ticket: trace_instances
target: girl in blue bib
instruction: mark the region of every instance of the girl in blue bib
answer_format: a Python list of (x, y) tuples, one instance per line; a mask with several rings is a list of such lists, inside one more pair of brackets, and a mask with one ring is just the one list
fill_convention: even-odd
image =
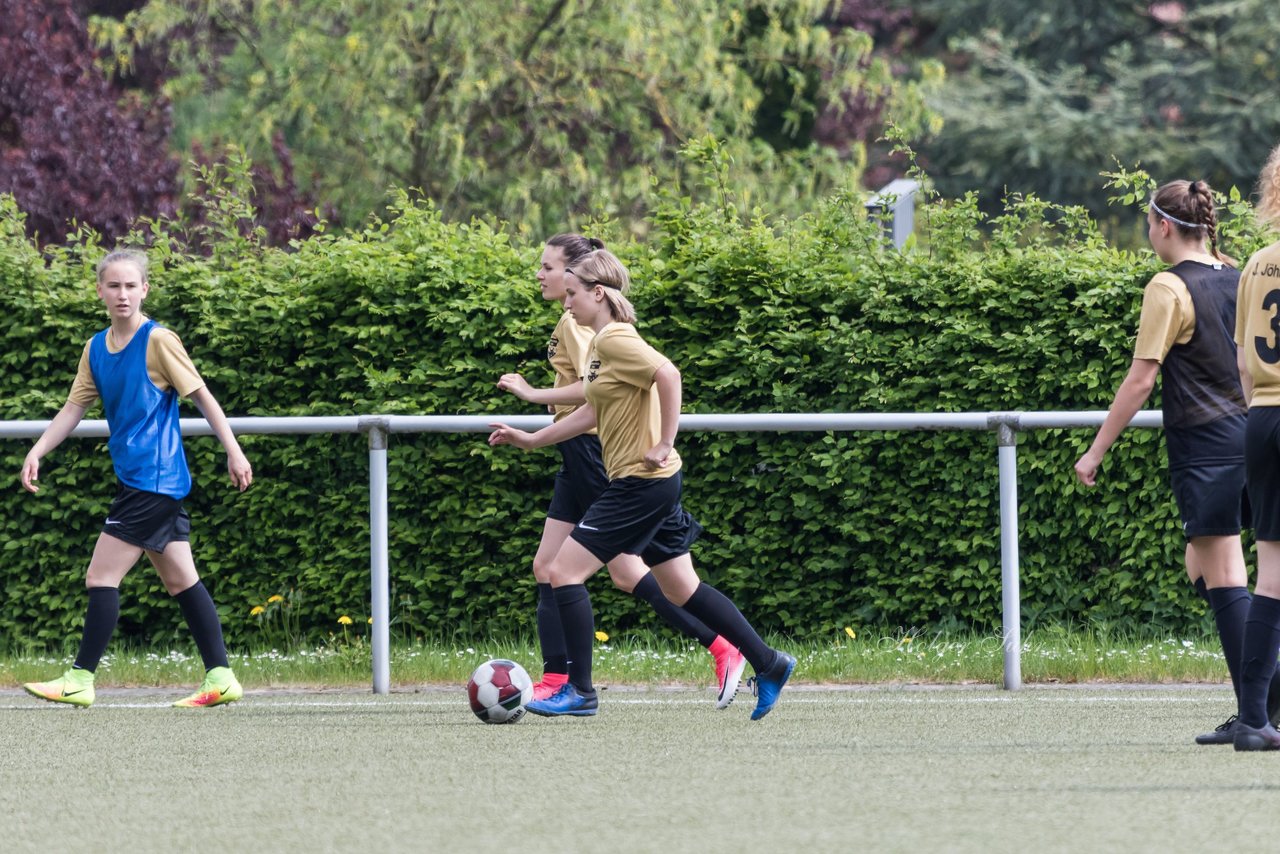
[(220, 621), (212, 597), (199, 578), (189, 543), (190, 520), (181, 503), (192, 486), (179, 427), (178, 397), (188, 397), (202, 413), (227, 452), (230, 481), (243, 492), (252, 482), (252, 471), (218, 403), (207, 388), (176, 335), (142, 314), (142, 304), (149, 291), (146, 256), (128, 249), (109, 253), (97, 267), (97, 293), (107, 309), (111, 324), (86, 343), (74, 383), (66, 403), (25, 458), (20, 478), (25, 489), (36, 494), (40, 460), (69, 436), (90, 406), (101, 399), (110, 430), (109, 448), (119, 488), (99, 536), (86, 575), (88, 600), (80, 648), (72, 667), (54, 681), (24, 684), (25, 690), (41, 699), (86, 707), (94, 701), (94, 674), (119, 618), (119, 584), (145, 552), (169, 594), (177, 600), (203, 660), (207, 675), (195, 693), (174, 703), (181, 707), (210, 707), (238, 700), (243, 692), (228, 663)]

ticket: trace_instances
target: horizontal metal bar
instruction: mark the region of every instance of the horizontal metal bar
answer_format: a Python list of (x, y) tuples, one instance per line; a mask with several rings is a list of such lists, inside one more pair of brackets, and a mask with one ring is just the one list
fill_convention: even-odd
[[(730, 432), (972, 430), (995, 430), (1002, 424), (1017, 430), (1096, 427), (1106, 419), (1106, 411), (1072, 412), (899, 413), (826, 413), (682, 414), (680, 424), (682, 430)], [(521, 429), (536, 430), (552, 422), (549, 415), (495, 414), (491, 415), (385, 416), (372, 415), (354, 416), (236, 417), (227, 419), (236, 435), (263, 434), (321, 434), (366, 432), (376, 426), (393, 433), (432, 433), (489, 432), (493, 423), (502, 422)], [(38, 438), (51, 422), (47, 420), (33, 421), (0, 421), (0, 438)], [(71, 436), (89, 438), (109, 436), (106, 420), (82, 420)], [(213, 435), (210, 427), (203, 418), (181, 418), (182, 434), (189, 436)], [(1129, 425), (1142, 428), (1159, 428), (1163, 418), (1157, 410), (1137, 413)]]

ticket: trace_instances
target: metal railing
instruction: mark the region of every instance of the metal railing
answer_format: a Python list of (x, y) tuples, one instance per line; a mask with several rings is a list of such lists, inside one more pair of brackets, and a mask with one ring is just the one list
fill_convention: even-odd
[[(1107, 412), (1011, 412), (972, 413), (798, 414), (685, 414), (680, 419), (680, 431), (725, 432), (806, 432), (946, 430), (995, 432), (998, 450), (1002, 592), (1003, 687), (1011, 691), (1021, 688), (1020, 654), (1021, 648), (1016, 434), (1037, 429), (1097, 427)], [(390, 686), (390, 578), (388, 556), (387, 475), (388, 436), (393, 433), (432, 433), (488, 432), (496, 420), (530, 431), (551, 423), (550, 416), (506, 415), (404, 416), (369, 416), (323, 417), (245, 417), (228, 419), (236, 435), (366, 433), (368, 438), (373, 692), (387, 694)], [(36, 439), (50, 421), (0, 421), (0, 439)], [(110, 434), (105, 420), (84, 420), (71, 435), (75, 437), (100, 438)], [(181, 419), (183, 436), (213, 435), (209, 425), (202, 419)], [(1149, 411), (1139, 413), (1130, 424), (1136, 427), (1162, 427), (1161, 414)]]

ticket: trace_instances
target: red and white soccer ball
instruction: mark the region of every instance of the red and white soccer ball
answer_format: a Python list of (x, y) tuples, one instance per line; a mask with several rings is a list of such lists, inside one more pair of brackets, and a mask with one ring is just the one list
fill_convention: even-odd
[(467, 685), (468, 697), (471, 709), (482, 721), (492, 724), (515, 723), (523, 717), (526, 711), (526, 704), (533, 699), (533, 685), (530, 676), (518, 663), (504, 659), (495, 659), (480, 665), (473, 673)]

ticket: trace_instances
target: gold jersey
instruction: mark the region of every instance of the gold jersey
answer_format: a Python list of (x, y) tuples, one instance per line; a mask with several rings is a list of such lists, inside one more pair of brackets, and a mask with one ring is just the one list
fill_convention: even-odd
[(1155, 275), (1145, 287), (1138, 329), (1132, 358), (1153, 360), (1161, 364), (1175, 344), (1187, 344), (1195, 332), (1195, 314), (1193, 301), (1187, 285), (1175, 274), (1165, 271)]
[[(594, 331), (590, 328), (579, 326), (568, 311), (564, 311), (548, 342), (547, 357), (555, 375), (554, 388), (580, 384), (584, 375)], [(554, 420), (559, 421), (577, 409), (579, 405), (555, 405), (554, 410)]]
[(1237, 346), (1243, 349), (1245, 365), (1253, 384), (1252, 396), (1248, 402), (1250, 406), (1280, 406), (1280, 241), (1259, 251), (1250, 258), (1242, 270), (1237, 301), (1235, 340)]
[[(147, 342), (146, 364), (150, 380), (163, 392), (175, 387), (180, 397), (187, 397), (206, 385), (191, 360), (177, 334), (166, 328), (156, 325)], [(89, 360), (90, 339), (85, 345), (67, 402), (89, 409), (99, 398), (99, 393), (93, 378)], [(124, 348), (113, 346), (112, 336), (108, 335), (106, 340), (108, 352), (115, 353)]]
[(665, 468), (650, 471), (644, 464), (643, 456), (661, 440), (661, 415), (659, 399), (653, 381), (657, 370), (670, 361), (642, 339), (632, 325), (614, 322), (605, 327), (594, 337), (585, 376), (586, 399), (595, 410), (606, 475), (612, 480), (628, 477), (660, 479), (673, 476), (681, 469), (681, 459), (673, 448)]

